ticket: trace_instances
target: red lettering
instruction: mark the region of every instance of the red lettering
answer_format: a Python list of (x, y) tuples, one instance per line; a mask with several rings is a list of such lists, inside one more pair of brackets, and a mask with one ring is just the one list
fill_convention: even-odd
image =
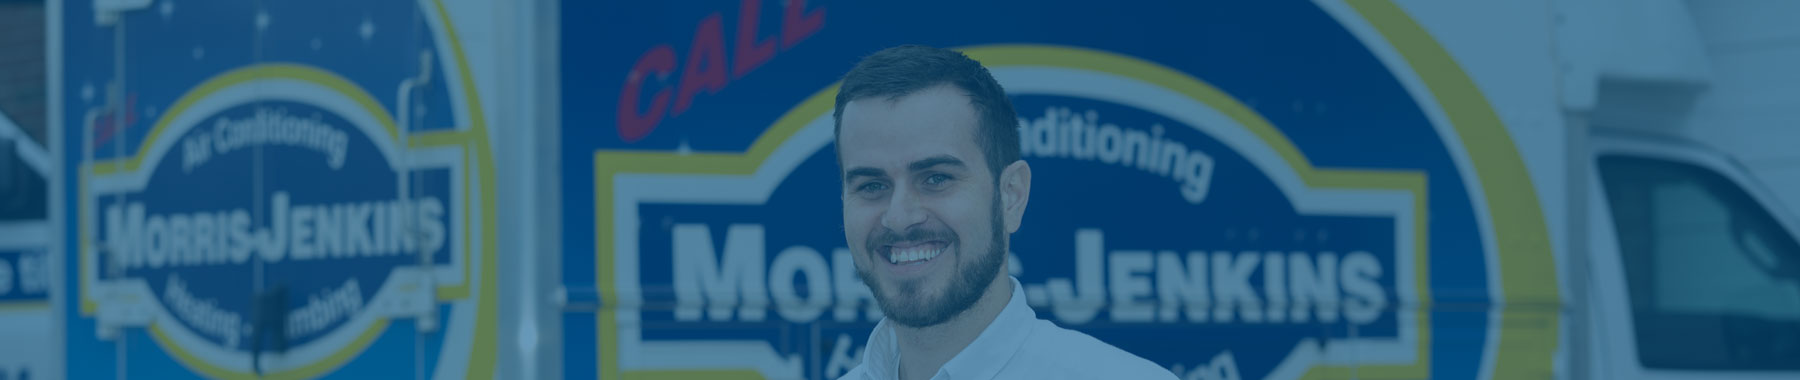
[(656, 46), (641, 56), (623, 86), (617, 111), (618, 133), (625, 142), (634, 142), (642, 138), (655, 128), (665, 113), (670, 95), (668, 89), (661, 89), (653, 95), (649, 108), (642, 113), (638, 113), (643, 82), (652, 75), (663, 76), (671, 72), (676, 58), (672, 48), (667, 44)]
[(761, 0), (743, 0), (741, 4), (733, 62), (733, 79), (741, 78), (749, 72), (771, 59), (775, 54), (775, 42), (768, 38), (757, 41), (757, 34), (760, 18)]
[(823, 27), (826, 9), (821, 8), (805, 13), (805, 0), (782, 0), (788, 2), (783, 17), (782, 37), (783, 41), (782, 50), (790, 49), (819, 30)]
[(725, 47), (723, 42), (722, 17), (718, 12), (704, 18), (697, 28), (681, 77), (678, 93), (672, 113), (678, 116), (690, 107), (693, 99), (703, 89), (708, 94), (714, 94), (727, 84)]
[[(652, 75), (666, 77), (673, 71), (676, 58), (673, 47), (666, 44), (656, 46), (641, 56), (623, 86), (617, 110), (618, 134), (626, 142), (637, 142), (652, 132), (665, 116), (679, 116), (692, 107), (695, 98), (701, 94), (716, 94), (727, 86), (730, 80), (741, 78), (773, 59), (778, 53), (774, 36), (759, 36), (762, 0), (740, 0), (740, 10), (732, 55), (727, 57), (722, 13), (713, 13), (702, 19), (696, 27), (675, 91), (672, 108), (670, 90), (666, 88), (655, 91), (646, 107), (642, 107), (644, 81)], [(777, 0), (785, 2), (780, 38), (780, 50), (786, 51), (819, 31), (825, 23), (825, 10), (823, 6), (807, 11), (804, 0)]]

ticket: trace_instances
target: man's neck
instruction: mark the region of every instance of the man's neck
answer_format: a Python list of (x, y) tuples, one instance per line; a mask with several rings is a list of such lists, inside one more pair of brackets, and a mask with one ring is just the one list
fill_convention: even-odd
[(1009, 276), (1001, 275), (991, 282), (976, 303), (963, 313), (941, 324), (920, 328), (914, 328), (898, 325), (894, 327), (900, 355), (899, 367), (901, 380), (929, 379), (945, 364), (970, 344), (991, 324), (1010, 301), (1013, 294), (1013, 283)]

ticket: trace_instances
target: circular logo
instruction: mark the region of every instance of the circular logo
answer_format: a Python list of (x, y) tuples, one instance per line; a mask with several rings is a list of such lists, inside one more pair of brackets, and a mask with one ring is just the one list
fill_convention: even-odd
[(221, 74), (187, 95), (152, 130), (137, 158), (92, 164), (88, 185), (97, 248), (84, 253), (83, 267), (103, 318), (120, 324), (147, 323), (168, 348), (206, 365), (246, 372), (259, 365), (276, 371), (309, 366), (344, 350), (361, 350), (390, 318), (415, 318), (436, 313), (437, 287), (466, 284), (462, 242), (462, 148), (406, 145), (408, 136), (368, 94), (346, 80), (319, 69), (295, 65), (259, 65)]

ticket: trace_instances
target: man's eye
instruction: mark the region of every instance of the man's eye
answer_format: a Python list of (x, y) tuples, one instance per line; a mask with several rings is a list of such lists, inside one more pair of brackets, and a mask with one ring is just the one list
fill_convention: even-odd
[(887, 185), (884, 183), (871, 181), (863, 184), (857, 187), (857, 192), (867, 194), (872, 194), (887, 190)]
[(945, 174), (934, 174), (927, 177), (923, 182), (926, 188), (937, 189), (945, 186), (955, 178)]

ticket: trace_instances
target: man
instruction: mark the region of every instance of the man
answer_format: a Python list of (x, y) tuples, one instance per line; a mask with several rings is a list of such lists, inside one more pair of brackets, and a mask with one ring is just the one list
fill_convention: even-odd
[(1174, 379), (1168, 370), (1079, 332), (1037, 319), (1016, 279), (1004, 275), (1009, 235), (1020, 227), (1030, 193), (1031, 168), (1021, 158), (1016, 113), (1001, 87), (981, 64), (955, 51), (912, 45), (885, 49), (862, 60), (842, 81), (834, 115), (843, 188), (845, 234), (861, 279), (868, 285), (886, 316), (870, 336), (862, 364), (845, 374), (845, 379)]

